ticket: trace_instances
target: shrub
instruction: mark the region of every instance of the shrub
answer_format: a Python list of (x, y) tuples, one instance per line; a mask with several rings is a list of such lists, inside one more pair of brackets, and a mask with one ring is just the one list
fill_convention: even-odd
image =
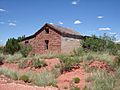
[(105, 34), (102, 36), (98, 37), (94, 35), (91, 37), (85, 37), (82, 43), (83, 48), (86, 50), (86, 49), (92, 51), (96, 52), (101, 51), (107, 51), (111, 54), (113, 55), (117, 55), (118, 54), (118, 50), (120, 50), (119, 46), (120, 46), (119, 44), (115, 44), (114, 42), (115, 38), (112, 36), (108, 36)]
[(33, 48), (29, 45), (21, 45), (21, 47), (20, 51), (23, 57), (27, 57), (32, 49)]
[(79, 83), (80, 81), (79, 77), (75, 77), (74, 79), (73, 77), (73, 82), (75, 83)]
[(95, 58), (90, 54), (88, 54), (86, 59), (89, 60), (91, 60)]
[(56, 81), (54, 76), (51, 72), (47, 71), (43, 72), (39, 74), (38, 73), (34, 79), (34, 83), (39, 86), (47, 86), (53, 84), (51, 85), (56, 86)]
[(7, 39), (9, 40), (7, 41), (4, 49), (6, 50), (3, 50), (7, 53), (12, 54), (13, 56), (14, 53), (19, 51), (20, 50), (20, 46), (17, 40), (13, 38), (9, 38), (11, 39)]
[(43, 59), (50, 59), (58, 57), (57, 56), (57, 55), (52, 53), (48, 53), (46, 54), (38, 55)]
[(23, 68), (22, 69), (27, 67), (27, 65), (26, 65), (28, 60), (25, 59), (21, 61), (18, 65), (19, 68)]
[(62, 71), (68, 71), (72, 70), (73, 66), (77, 65), (81, 62), (80, 61), (78, 57), (74, 57), (66, 56), (60, 55), (62, 56), (59, 56), (61, 64), (61, 67)]
[(53, 68), (51, 71), (51, 72), (55, 77), (56, 78), (61, 75), (61, 73), (60, 68)]
[(1, 66), (0, 70), (0, 74), (2, 74), (6, 76), (15, 80), (19, 80), (18, 79), (19, 74), (16, 72), (12, 70), (7, 68), (2, 68)]
[(48, 65), (42, 60), (36, 59), (38, 60), (33, 61), (32, 67), (39, 68), (46, 66)]
[(5, 62), (10, 63), (15, 63), (20, 62), (20, 61), (22, 57), (23, 56), (19, 53), (15, 53), (14, 55), (10, 55), (10, 54), (5, 56)]
[(4, 47), (0, 46), (0, 53), (3, 53), (4, 51)]
[(114, 61), (113, 63), (115, 67), (118, 67), (120, 64), (120, 54), (118, 55), (117, 56), (117, 57)]
[(26, 75), (22, 75), (19, 79), (19, 80), (23, 80), (25, 82), (29, 82), (29, 77)]
[(84, 53), (84, 49), (82, 48), (76, 48), (78, 49), (74, 50), (74, 55), (77, 56), (82, 56)]
[[(112, 75), (104, 71), (98, 71), (94, 74), (93, 74), (92, 78), (93, 77), (95, 78), (91, 80), (94, 80), (92, 81), (86, 86), (86, 90), (113, 90), (115, 86), (115, 83), (117, 79), (115, 79), (116, 75), (115, 77)], [(91, 88), (91, 86), (92, 86), (92, 87)]]

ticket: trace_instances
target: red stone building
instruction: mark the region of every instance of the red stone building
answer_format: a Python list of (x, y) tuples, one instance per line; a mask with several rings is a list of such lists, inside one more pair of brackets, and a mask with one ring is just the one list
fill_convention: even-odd
[(49, 24), (45, 24), (43, 27), (34, 34), (30, 36), (25, 38), (22, 42), (22, 43), (29, 44), (32, 46), (32, 53), (37, 54), (51, 53), (64, 53), (68, 54), (74, 52), (72, 51), (80, 46), (80, 42), (83, 37), (83, 35), (82, 37), (79, 33), (74, 31), (70, 29), (65, 28), (60, 26)]

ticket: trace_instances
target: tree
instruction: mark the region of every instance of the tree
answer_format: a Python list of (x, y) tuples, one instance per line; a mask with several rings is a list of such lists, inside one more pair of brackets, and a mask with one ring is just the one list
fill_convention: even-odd
[(17, 38), (18, 42), (21, 42), (25, 37), (25, 35), (24, 35), (22, 36), (21, 36)]
[(14, 53), (19, 51), (20, 50), (20, 46), (17, 39), (11, 38), (9, 40), (8, 38), (8, 42), (7, 40), (4, 50), (5, 49), (4, 51), (7, 53), (12, 54), (13, 56)]

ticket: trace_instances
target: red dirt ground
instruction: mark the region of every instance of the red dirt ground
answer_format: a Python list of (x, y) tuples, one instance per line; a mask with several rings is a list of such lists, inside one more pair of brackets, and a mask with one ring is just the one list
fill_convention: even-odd
[[(79, 77), (80, 79), (80, 83), (76, 84), (79, 88), (80, 86), (80, 90), (82, 90), (84, 88), (85, 84), (85, 72), (83, 68), (77, 68), (79, 69), (75, 69), (70, 72), (66, 72), (58, 77), (57, 80), (57, 84), (59, 89), (52, 87), (42, 87), (32, 86), (24, 83), (18, 82), (16, 84), (16, 81), (11, 81), (7, 82), (9, 81), (3, 82), (5, 81), (4, 79), (0, 79), (0, 90), (65, 90), (64, 88), (67, 87), (69, 88), (67, 90), (69, 90), (70, 83), (74, 77)], [(30, 67), (23, 69), (19, 69), (17, 64), (10, 64), (6, 63), (1, 66), (2, 67), (6, 67), (19, 72), (22, 73), (24, 73), (31, 70), (34, 72), (38, 72), (36, 73), (41, 72), (47, 70), (51, 70), (56, 64), (61, 63), (58, 61), (60, 60), (56, 58), (54, 59), (45, 59), (45, 63), (46, 62), (48, 66), (38, 69), (33, 68), (31, 69)]]
[[(76, 86), (77, 86), (81, 89), (79, 90), (83, 90), (83, 89), (85, 85), (85, 72), (83, 68), (79, 68), (79, 69), (74, 70), (70, 72), (67, 72), (63, 74), (57, 78), (58, 84), (57, 84), (60, 89), (60, 90), (64, 90), (65, 87), (68, 87), (69, 88), (70, 84), (73, 79), (73, 78), (78, 77), (80, 78), (80, 83), (76, 84)], [(70, 89), (68, 89), (68, 90), (69, 90)]]

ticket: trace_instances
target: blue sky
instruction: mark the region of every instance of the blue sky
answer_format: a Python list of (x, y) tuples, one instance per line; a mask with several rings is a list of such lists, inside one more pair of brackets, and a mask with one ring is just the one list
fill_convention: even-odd
[(23, 35), (29, 36), (29, 35), (33, 34), (46, 23), (51, 23), (55, 24), (69, 28), (73, 29), (79, 32), (83, 35), (90, 35), (94, 34), (99, 35), (97, 36), (104, 34), (102, 33), (107, 33), (110, 35), (115, 35), (119, 40), (120, 36), (120, 24), (119, 26), (120, 18), (120, 0), (0, 0), (0, 44), (5, 44), (6, 40), (9, 38), (15, 37), (16, 38)]

